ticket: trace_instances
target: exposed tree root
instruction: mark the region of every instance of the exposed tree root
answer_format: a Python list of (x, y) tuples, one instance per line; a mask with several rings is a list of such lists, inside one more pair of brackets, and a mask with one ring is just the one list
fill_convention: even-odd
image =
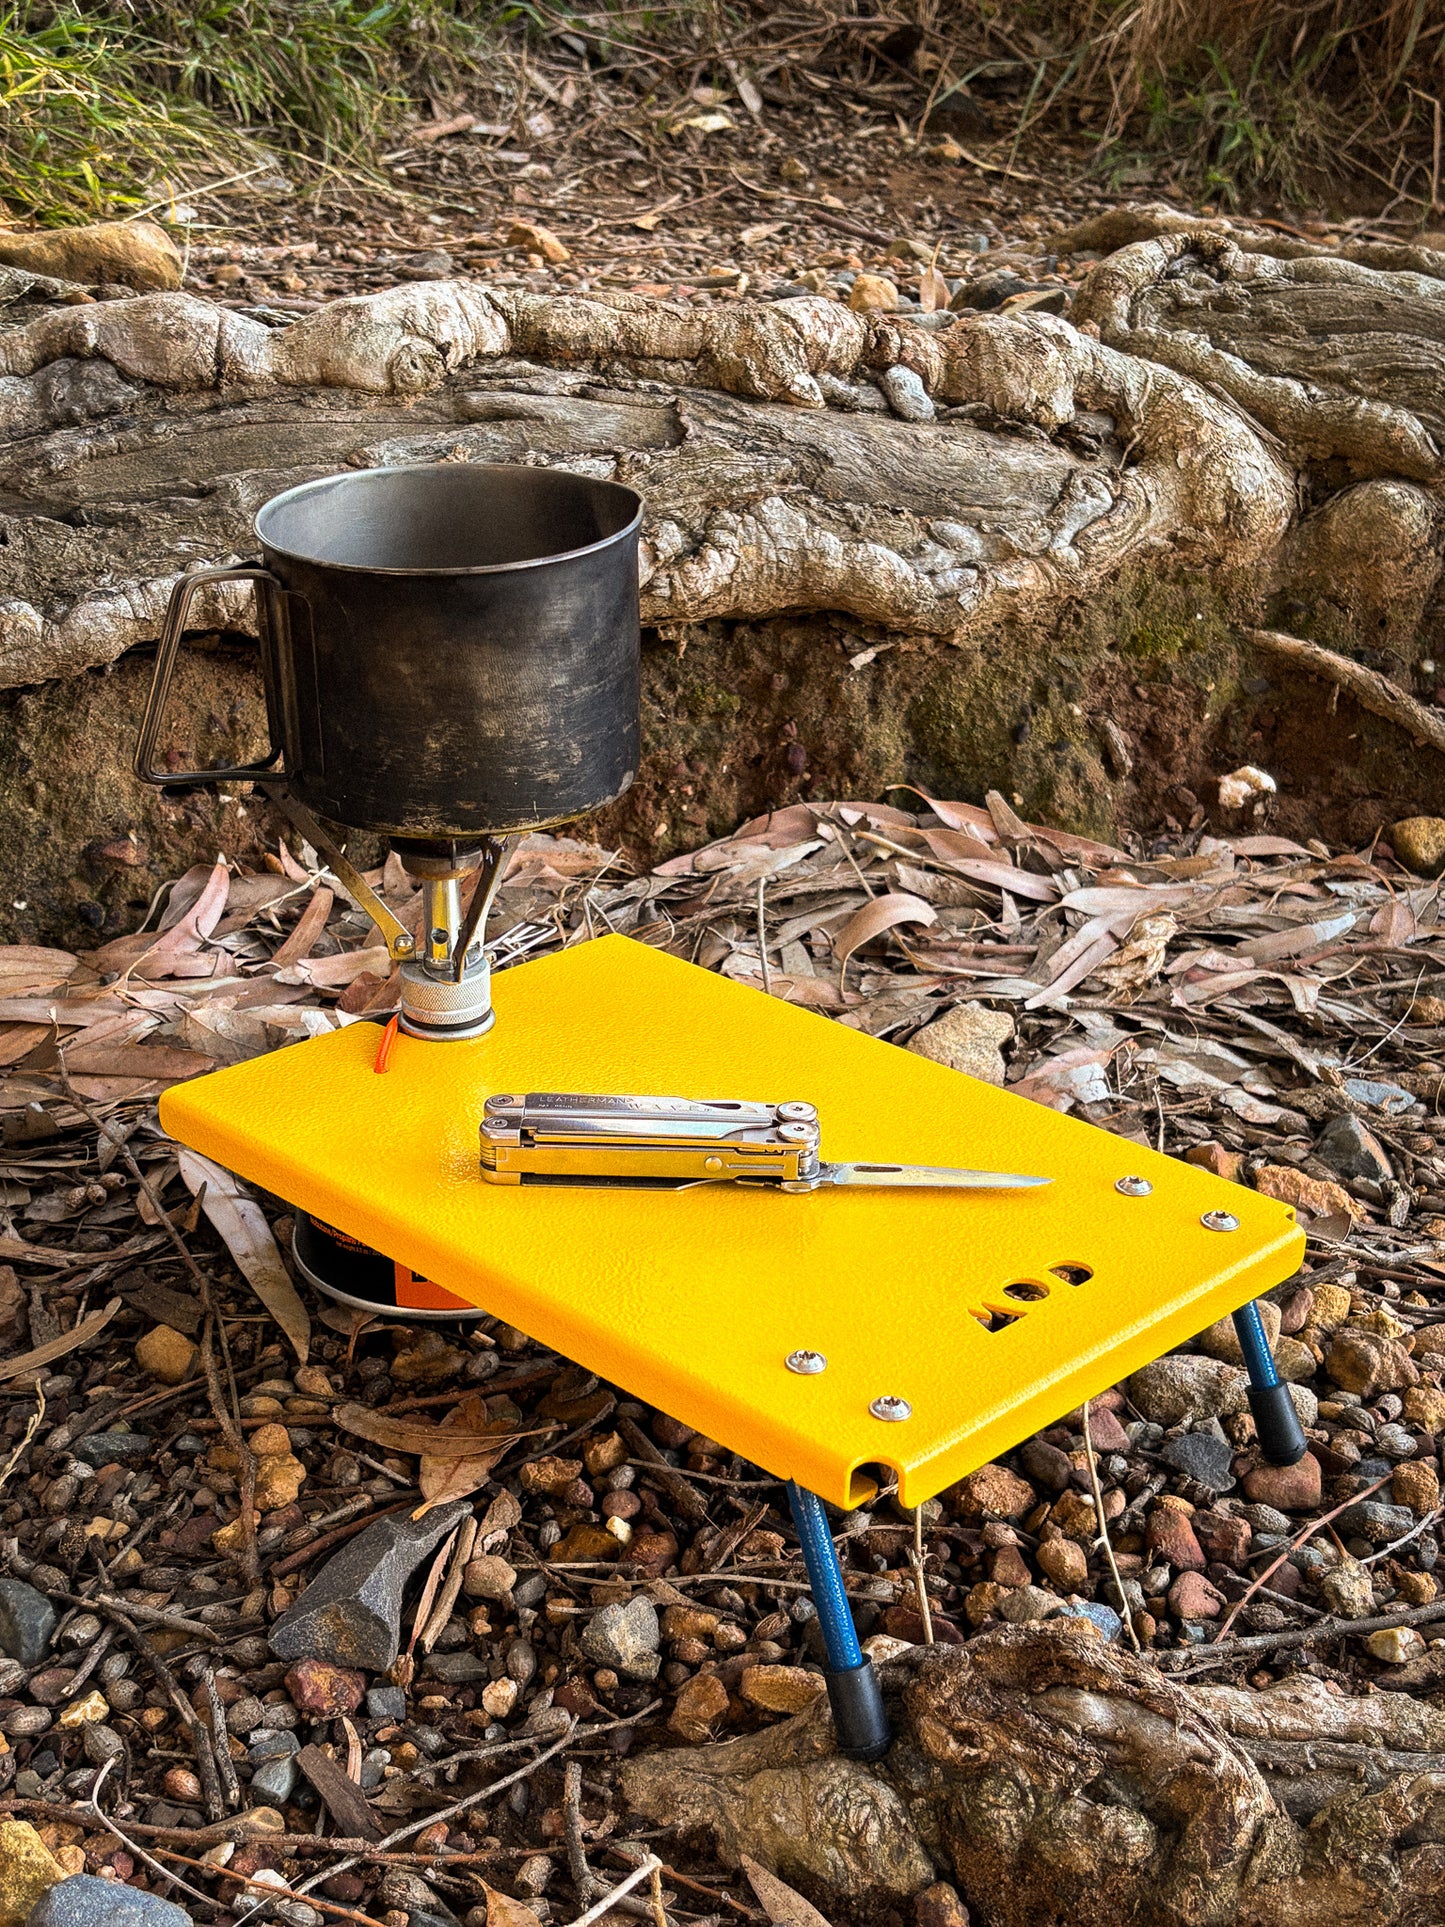
[[(729, 1863), (750, 1854), (830, 1907), (864, 1922), (942, 1876), (956, 1881), (979, 1927), (1382, 1927), (1426, 1927), (1445, 1913), (1445, 1716), (1399, 1699), (1338, 1701), (1308, 1680), (1260, 1693), (1182, 1687), (1088, 1631), (1047, 1625), (991, 1630), (963, 1647), (912, 1648), (883, 1673), (899, 1736), (886, 1760), (871, 1768), (837, 1758), (825, 1704), (780, 1727), (718, 1747), (648, 1754), (624, 1770), (627, 1797), (648, 1816), (706, 1836)], [(1385, 1749), (1392, 1769), (1371, 1772), (1359, 1756)], [(1313, 1769), (1305, 1765), (1312, 1736), (1326, 1742)], [(1291, 1784), (1283, 1805), (1272, 1788)]]

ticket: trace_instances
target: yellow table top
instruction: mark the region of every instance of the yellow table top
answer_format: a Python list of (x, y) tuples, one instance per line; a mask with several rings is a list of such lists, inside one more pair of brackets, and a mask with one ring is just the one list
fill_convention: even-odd
[[(360, 1023), (169, 1089), (160, 1119), (173, 1137), (402, 1262), (766, 1468), (846, 1507), (870, 1496), (870, 1466), (895, 1469), (903, 1503), (915, 1505), (1296, 1270), (1305, 1244), (1291, 1210), (1279, 1203), (625, 938), (609, 936), (497, 975), (494, 1030), (465, 1044), (396, 1037), (386, 1074), (374, 1073), (378, 1029)], [(1050, 1186), (1011, 1192), (832, 1189), (797, 1196), (720, 1184), (676, 1193), (493, 1185), (478, 1176), (478, 1124), (489, 1093), (549, 1090), (812, 1101), (820, 1110), (825, 1159), (959, 1165), (1051, 1175)], [(912, 1418), (881, 1422), (868, 1409), (881, 1394), (907, 1399)], [(797, 1348), (823, 1353), (827, 1370), (802, 1377), (783, 1362)], [(1200, 1216), (1220, 1208), (1242, 1221), (1232, 1234), (1204, 1229)], [(1149, 1179), (1149, 1197), (1121, 1196), (1114, 1184), (1128, 1174)], [(1019, 1282), (1044, 1290), (1032, 1303), (1006, 1295)], [(1014, 1320), (990, 1330), (988, 1313)]]

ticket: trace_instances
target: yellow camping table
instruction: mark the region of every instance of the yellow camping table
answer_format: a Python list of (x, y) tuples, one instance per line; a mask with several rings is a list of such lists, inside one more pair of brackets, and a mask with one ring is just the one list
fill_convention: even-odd
[[(169, 1089), (160, 1116), (172, 1136), (686, 1422), (788, 1482), (830, 1652), (829, 1687), (844, 1747), (876, 1755), (888, 1738), (870, 1669), (859, 1653), (819, 1496), (845, 1509), (870, 1497), (882, 1468), (897, 1477), (900, 1502), (913, 1507), (1226, 1313), (1237, 1313), (1261, 1440), (1272, 1457), (1298, 1457), (1305, 1445), (1250, 1301), (1297, 1269), (1305, 1242), (1289, 1207), (627, 939), (609, 936), (498, 974), (495, 1029), (475, 1041), (436, 1043), (398, 1034), (384, 1074), (376, 1074), (377, 1028), (363, 1022)], [(479, 1177), (479, 1124), (488, 1095), (540, 1090), (808, 1101), (818, 1107), (827, 1159), (964, 1165), (1049, 1176), (1040, 1189), (991, 1192), (826, 1189), (799, 1196), (722, 1184), (672, 1192), (491, 1185)], [(786, 1363), (797, 1352), (818, 1354), (825, 1368), (803, 1374)]]

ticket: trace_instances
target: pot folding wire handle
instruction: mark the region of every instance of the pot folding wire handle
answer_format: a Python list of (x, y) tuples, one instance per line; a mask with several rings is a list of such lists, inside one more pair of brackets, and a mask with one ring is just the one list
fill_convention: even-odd
[[(142, 781), (160, 788), (218, 784), (222, 782), (284, 777), (285, 771), (277, 766), (284, 748), (277, 742), (280, 698), (277, 682), (276, 629), (284, 587), (272, 572), (259, 564), (200, 568), (176, 581), (169, 600), (134, 760), (134, 773)], [(191, 602), (201, 587), (224, 581), (249, 581), (254, 583), (268, 728), (268, 754), (256, 763), (179, 771), (157, 768), (155, 758), (175, 668)]]

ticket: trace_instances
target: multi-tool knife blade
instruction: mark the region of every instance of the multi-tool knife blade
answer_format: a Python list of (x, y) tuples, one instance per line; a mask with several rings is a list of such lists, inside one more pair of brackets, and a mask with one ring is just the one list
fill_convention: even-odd
[(738, 1100), (696, 1100), (672, 1096), (542, 1093), (487, 1098), (480, 1132), (482, 1177), (499, 1184), (541, 1183), (671, 1189), (721, 1182), (766, 1185), (788, 1192), (810, 1192), (825, 1186), (1020, 1190), (1052, 1182), (1044, 1176), (894, 1163), (831, 1163), (820, 1158), (820, 1125), (816, 1107), (806, 1102), (761, 1103)]

